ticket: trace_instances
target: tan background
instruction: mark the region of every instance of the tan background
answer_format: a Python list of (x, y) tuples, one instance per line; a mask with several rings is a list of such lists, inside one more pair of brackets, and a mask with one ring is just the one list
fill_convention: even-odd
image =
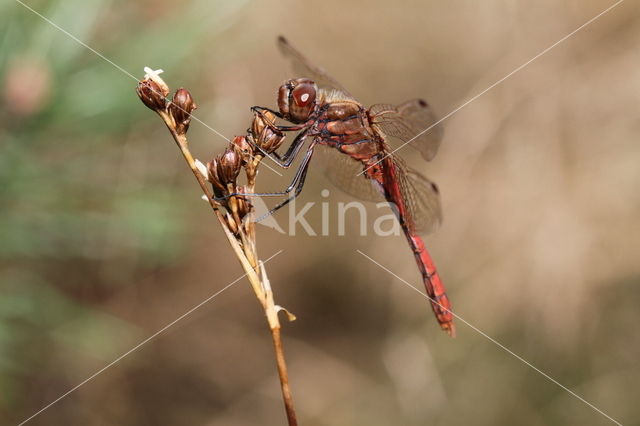
[[(133, 80), (14, 2), (0, 5), (0, 234), (0, 419), (3, 424), (17, 424), (242, 274), (162, 123), (135, 97)], [(427, 240), (458, 314), (624, 424), (638, 424), (640, 253), (640, 161), (638, 103), (640, 97), (639, 6), (628, 0), (445, 121), (446, 138), (438, 156), (431, 165), (408, 159), (441, 186), (445, 219), (442, 228)], [(227, 136), (242, 133), (249, 123), (251, 105), (275, 106), (276, 86), (291, 76), (275, 47), (275, 36), (283, 34), (347, 86), (365, 104), (425, 97), (443, 116), (613, 4), (607, 1), (373, 2), (113, 2), (32, 1), (28, 4), (138, 77), (145, 65), (163, 69), (170, 87), (189, 87), (199, 104), (198, 117)], [(263, 258), (285, 249), (267, 265), (278, 302), (299, 316), (283, 330), (294, 395), (302, 425), (496, 425), (605, 424), (609, 421), (458, 320), (458, 339), (452, 340), (438, 330), (425, 299), (354, 251), (358, 248), (416, 286), (422, 285), (404, 238), (360, 237), (353, 219), (344, 236), (307, 237), (300, 228), (295, 238), (260, 227), (258, 247)], [(246, 282), (242, 281), (31, 421), (32, 425), (277, 425), (285, 422), (266, 324)], [(307, 218), (319, 230), (321, 201), (328, 202), (333, 215), (338, 201), (350, 201), (319, 174), (311, 172), (301, 202), (317, 202)], [(225, 141), (197, 122), (190, 132), (195, 154), (204, 161), (222, 150)], [(259, 184), (264, 191), (284, 188), (291, 176), (278, 177), (263, 168)], [(328, 201), (319, 195), (323, 188), (332, 190)], [(287, 210), (276, 218), (286, 223)]]

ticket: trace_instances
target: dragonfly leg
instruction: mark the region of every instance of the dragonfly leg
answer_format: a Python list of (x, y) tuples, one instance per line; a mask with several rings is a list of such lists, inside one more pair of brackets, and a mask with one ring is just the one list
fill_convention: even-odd
[(264, 156), (269, 158), (281, 167), (286, 169), (290, 167), (293, 162), (300, 151), (308, 135), (310, 128), (308, 128), (299, 134), (298, 134), (285, 153), (281, 155), (275, 152), (271, 153), (267, 152), (258, 145), (253, 142), (256, 147)]
[(257, 223), (263, 220), (291, 202), (301, 193), (306, 177), (311, 158), (313, 154), (314, 144), (312, 144), (305, 155), (303, 161), (296, 174), (296, 178), (292, 183), (292, 185), (288, 188), (289, 192), (295, 187), (294, 193), (289, 197), (278, 204), (256, 220)]
[(278, 126), (274, 124), (270, 123), (270, 121), (264, 114), (265, 112), (269, 112), (273, 114), (279, 118), (284, 119), (281, 113), (275, 111), (271, 109), (264, 107), (256, 106), (252, 106), (251, 110), (265, 120), (272, 129), (280, 131), (296, 131), (304, 129), (305, 127), (309, 127), (311, 123), (308, 120), (307, 122), (292, 126)]
[(264, 117), (264, 112), (268, 112), (274, 115), (279, 118), (283, 118), (282, 114), (278, 111), (265, 107), (258, 106), (254, 106), (250, 109), (254, 112), (258, 114), (262, 117)]
[[(312, 142), (307, 151), (300, 165), (296, 171), (295, 175), (292, 181), (285, 190), (276, 192), (258, 193), (234, 193), (221, 197), (214, 197), (214, 200), (218, 201), (222, 201), (234, 196), (257, 197), (270, 197), (283, 196), (287, 195), (297, 187), (302, 176), (306, 175), (306, 170), (312, 155), (315, 142)], [(299, 143), (299, 147), (297, 148), (296, 153), (299, 151), (304, 141), (304, 136), (301, 134), (303, 140)]]

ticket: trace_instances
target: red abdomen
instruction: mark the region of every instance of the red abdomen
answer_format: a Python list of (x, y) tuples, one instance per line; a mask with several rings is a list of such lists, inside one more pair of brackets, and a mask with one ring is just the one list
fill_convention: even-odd
[(398, 219), (413, 252), (416, 262), (421, 273), (427, 294), (430, 299), (432, 308), (441, 328), (451, 336), (455, 337), (455, 328), (453, 322), (454, 317), (451, 311), (451, 304), (446, 294), (445, 288), (441, 280), (430, 255), (426, 249), (423, 240), (414, 230), (414, 224), (408, 214), (406, 202), (398, 174), (400, 172), (391, 158), (387, 157), (379, 163), (382, 167), (371, 167), (367, 172), (369, 177), (378, 181), (383, 189), (385, 197), (390, 204)]
[(414, 253), (415, 258), (422, 275), (424, 283), (427, 293), (430, 298), (432, 308), (437, 319), (442, 329), (446, 331), (450, 336), (455, 337), (455, 328), (453, 322), (454, 317), (451, 311), (451, 304), (441, 280), (429, 253), (428, 253), (420, 236), (413, 235), (405, 230), (406, 237)]

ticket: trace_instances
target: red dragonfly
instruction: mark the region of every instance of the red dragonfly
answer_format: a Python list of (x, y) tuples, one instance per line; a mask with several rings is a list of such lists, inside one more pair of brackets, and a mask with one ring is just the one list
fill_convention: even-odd
[[(392, 137), (400, 139), (418, 151), (425, 160), (430, 161), (436, 154), (442, 139), (443, 130), (429, 105), (422, 99), (412, 100), (399, 105), (377, 104), (367, 108), (353, 98), (347, 90), (323, 70), (310, 62), (284, 38), (280, 37), (277, 44), (285, 57), (291, 60), (295, 71), (304, 77), (286, 81), (278, 90), (278, 112), (258, 106), (253, 109), (258, 115), (268, 111), (293, 125), (272, 127), (277, 132), (300, 131), (284, 155), (264, 153), (285, 168), (289, 168), (306, 141), (310, 140), (303, 159), (290, 186), (280, 194), (292, 194), (271, 211), (279, 209), (298, 195), (302, 189), (310, 161), (315, 151), (323, 148), (333, 154), (325, 164), (327, 178), (342, 190), (363, 199), (374, 200), (384, 198), (391, 206), (403, 230), (413, 252), (435, 315), (441, 327), (451, 336), (455, 335), (451, 305), (433, 261), (425, 246), (420, 234), (430, 232), (442, 221), (438, 187), (424, 176), (406, 165), (389, 147), (388, 142)], [(271, 193), (255, 195), (277, 195)]]

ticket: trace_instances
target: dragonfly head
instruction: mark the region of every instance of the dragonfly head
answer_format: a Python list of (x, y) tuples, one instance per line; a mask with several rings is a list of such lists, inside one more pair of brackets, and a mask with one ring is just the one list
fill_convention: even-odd
[(310, 117), (316, 108), (316, 97), (318, 89), (316, 84), (312, 80), (305, 78), (298, 78), (300, 79), (289, 80), (282, 84), (278, 93), (278, 106), (283, 118), (293, 123), (297, 124), (306, 122)]

